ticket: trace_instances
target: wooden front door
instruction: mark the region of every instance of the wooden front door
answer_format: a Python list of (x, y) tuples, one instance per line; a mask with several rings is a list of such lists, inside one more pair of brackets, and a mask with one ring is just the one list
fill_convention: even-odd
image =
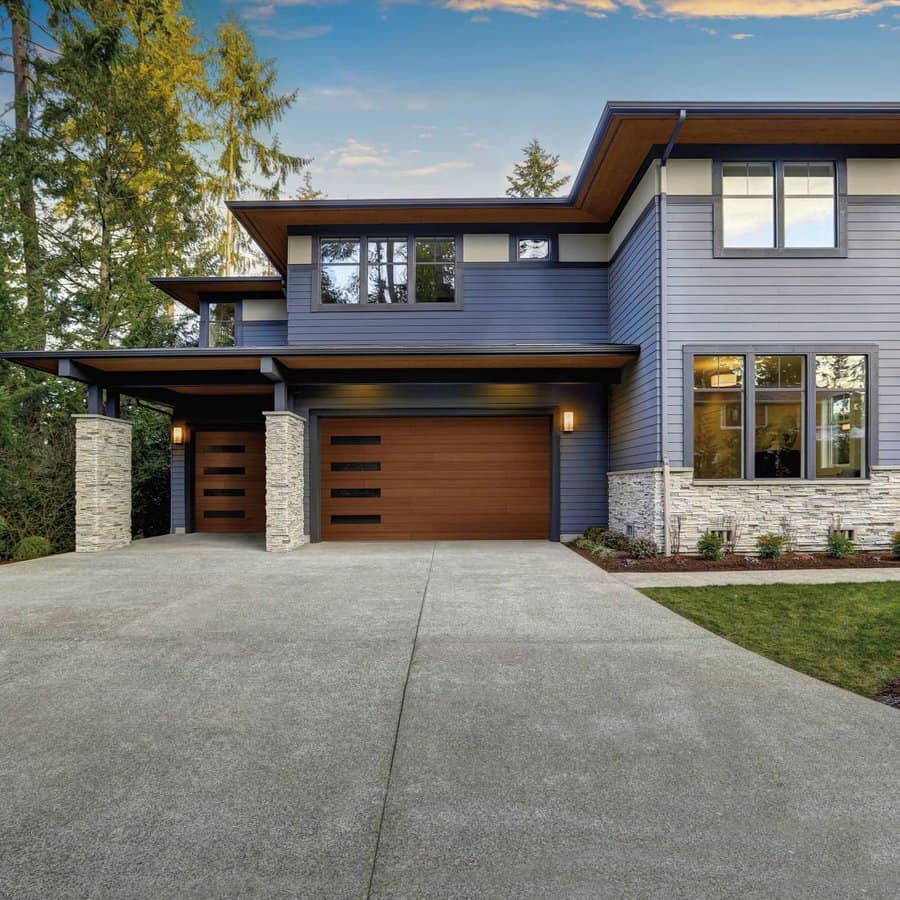
[(387, 539), (547, 539), (550, 532), (551, 431), (549, 417), (445, 417), (323, 418), (320, 427), (320, 483), (322, 518), (321, 533), (324, 540)]
[(265, 436), (263, 431), (198, 431), (194, 433), (195, 460), (195, 530), (199, 532), (260, 532), (265, 530)]

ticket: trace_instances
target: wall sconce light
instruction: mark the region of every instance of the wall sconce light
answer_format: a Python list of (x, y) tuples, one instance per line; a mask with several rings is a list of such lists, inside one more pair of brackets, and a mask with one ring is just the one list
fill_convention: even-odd
[(173, 445), (181, 445), (184, 443), (185, 431), (183, 425), (174, 425), (172, 428), (172, 434), (171, 436)]
[(562, 429), (564, 433), (570, 433), (574, 431), (574, 412), (570, 410), (565, 410), (562, 415)]

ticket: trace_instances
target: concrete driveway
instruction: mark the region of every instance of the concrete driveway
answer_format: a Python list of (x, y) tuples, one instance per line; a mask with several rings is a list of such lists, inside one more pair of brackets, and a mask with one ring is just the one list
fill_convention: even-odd
[(663, 898), (896, 898), (900, 875), (899, 713), (762, 660), (707, 633), (651, 602), (559, 545), (547, 543), (322, 544), (285, 555), (264, 554), (256, 541), (195, 536), (143, 541), (124, 551), (91, 556), (70, 555), (0, 568), (0, 896), (18, 898)]

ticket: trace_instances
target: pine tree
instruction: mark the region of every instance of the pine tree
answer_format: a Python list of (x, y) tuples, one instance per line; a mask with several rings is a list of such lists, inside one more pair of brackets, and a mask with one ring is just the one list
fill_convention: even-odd
[[(210, 65), (208, 102), (211, 111), (210, 136), (220, 149), (214, 183), (218, 198), (232, 201), (251, 189), (266, 199), (276, 199), (289, 176), (300, 172), (310, 162), (306, 158), (282, 152), (276, 137), (267, 143), (257, 133), (273, 129), (296, 100), (297, 91), (281, 95), (274, 90), (277, 74), (273, 60), (258, 59), (251, 37), (234, 16), (230, 16), (218, 28)], [(235, 228), (232, 214), (226, 211), (226, 223), (221, 247), (225, 275), (244, 267), (247, 261), (246, 236)]]
[(533, 198), (552, 197), (569, 182), (571, 176), (555, 177), (560, 157), (545, 151), (536, 137), (523, 150), (524, 157), (523, 161), (514, 165), (513, 174), (507, 177), (510, 186), (506, 190), (507, 196), (518, 198)]
[(296, 193), (296, 199), (305, 201), (321, 199), (326, 197), (325, 193), (313, 186), (311, 174), (307, 169), (304, 173), (299, 187)]

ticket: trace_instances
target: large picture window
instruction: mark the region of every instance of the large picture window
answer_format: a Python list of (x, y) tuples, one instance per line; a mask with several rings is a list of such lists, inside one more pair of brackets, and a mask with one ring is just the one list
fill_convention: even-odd
[(869, 356), (865, 354), (773, 353), (749, 352), (745, 354), (694, 354), (689, 358), (692, 381), (691, 404), (694, 478), (701, 479), (801, 479), (858, 478), (867, 476), (868, 421), (867, 408)]
[(835, 250), (839, 246), (837, 165), (832, 161), (777, 161), (723, 162), (721, 166), (721, 192), (717, 244), (723, 252), (781, 251), (800, 252)]
[(404, 236), (372, 237), (325, 237), (319, 240), (319, 303), (328, 307), (371, 308), (404, 307), (413, 304), (440, 304), (457, 302), (457, 243), (455, 237), (413, 238)]

